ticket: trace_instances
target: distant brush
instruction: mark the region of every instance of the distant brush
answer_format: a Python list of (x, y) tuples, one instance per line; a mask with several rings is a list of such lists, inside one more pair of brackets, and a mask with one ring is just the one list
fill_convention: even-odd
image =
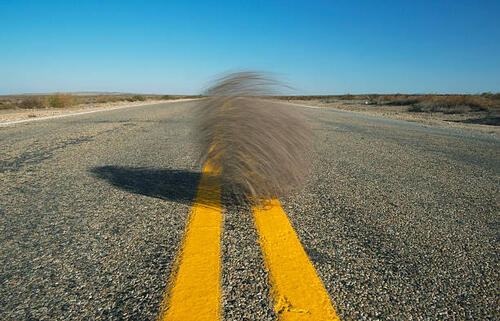
[(298, 108), (277, 103), (263, 97), (274, 93), (282, 85), (272, 78), (258, 72), (240, 72), (225, 75), (217, 79), (206, 92), (207, 98), (201, 101), (196, 116), (197, 122), (196, 133), (200, 146), (201, 154), (200, 161), (205, 162), (208, 158), (214, 166), (220, 170), (220, 179), (224, 193), (229, 196), (238, 203), (258, 204), (265, 200), (281, 197), (301, 188), (309, 172), (310, 164), (308, 156), (312, 148), (312, 131), (300, 115)]

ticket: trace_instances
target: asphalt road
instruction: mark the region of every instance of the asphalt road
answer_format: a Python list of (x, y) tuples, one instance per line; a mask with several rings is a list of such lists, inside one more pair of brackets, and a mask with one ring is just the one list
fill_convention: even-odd
[[(196, 162), (197, 152), (191, 136), (193, 101), (139, 107), (0, 127), (0, 312), (2, 320), (152, 320), (156, 318), (181, 239), (200, 175)], [(282, 200), (282, 205), (325, 286), (342, 320), (499, 320), (499, 199), (500, 143), (498, 137), (322, 109), (303, 109), (316, 135), (315, 170), (305, 191)], [(225, 214), (222, 238), (222, 314), (226, 320), (276, 320), (269, 297), (269, 284), (250, 211), (229, 208)]]

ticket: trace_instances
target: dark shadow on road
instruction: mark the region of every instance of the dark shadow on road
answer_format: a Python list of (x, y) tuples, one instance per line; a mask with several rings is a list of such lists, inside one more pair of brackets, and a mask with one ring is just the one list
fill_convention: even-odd
[(500, 117), (494, 116), (484, 116), (486, 117), (470, 119), (462, 120), (448, 120), (448, 121), (465, 123), (476, 124), (487, 125), (496, 126), (500, 126)]
[[(103, 166), (101, 167), (95, 167), (90, 170), (96, 177), (106, 180), (112, 185), (126, 191), (134, 193), (189, 205), (191, 204), (196, 196), (201, 173), (184, 170), (160, 169), (137, 167)], [(199, 193), (197, 202), (208, 206), (213, 205), (214, 200), (217, 196), (216, 190), (217, 182), (215, 178), (208, 177), (205, 183), (203, 192)]]
[(139, 194), (188, 205), (192, 205), (195, 199), (198, 204), (210, 207), (219, 207), (222, 203), (226, 209), (239, 210), (243, 209), (247, 210), (250, 205), (249, 201), (244, 194), (237, 193), (238, 189), (234, 183), (232, 186), (236, 193), (230, 189), (221, 187), (220, 177), (205, 175), (204, 180), (200, 187), (201, 172), (183, 170), (161, 169), (139, 167), (104, 166), (100, 167), (94, 167), (90, 171), (94, 176), (107, 181), (113, 186), (129, 192)]

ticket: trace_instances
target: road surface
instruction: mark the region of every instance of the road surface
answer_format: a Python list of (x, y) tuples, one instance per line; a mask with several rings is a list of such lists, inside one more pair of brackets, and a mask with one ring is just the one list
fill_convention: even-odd
[[(189, 212), (196, 194), (201, 170), (196, 162), (197, 150), (191, 138), (193, 101), (143, 106), (0, 127), (0, 310), (3, 320), (151, 320), (157, 319), (176, 258), (181, 248)], [(500, 143), (497, 136), (434, 127), (331, 110), (302, 108), (315, 133), (314, 172), (306, 189), (301, 193), (279, 201), (341, 320), (491, 320), (499, 318), (499, 199)], [(228, 208), (223, 217), (220, 247), (221, 259), (221, 318), (228, 320), (277, 320), (271, 297), (270, 279), (263, 257), (251, 210)]]

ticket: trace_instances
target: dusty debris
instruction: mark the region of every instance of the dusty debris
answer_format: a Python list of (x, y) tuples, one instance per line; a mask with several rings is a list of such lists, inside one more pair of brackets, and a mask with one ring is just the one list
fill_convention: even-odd
[(221, 179), (224, 191), (238, 202), (259, 202), (263, 199), (269, 199), (283, 196), (302, 187), (309, 170), (307, 158), (311, 151), (312, 132), (303, 118), (299, 109), (276, 103), (262, 98), (275, 92), (282, 84), (264, 74), (253, 72), (240, 72), (221, 76), (207, 91), (208, 98), (200, 101), (197, 117), (197, 134), (201, 152), (200, 162), (210, 158), (221, 170)]

